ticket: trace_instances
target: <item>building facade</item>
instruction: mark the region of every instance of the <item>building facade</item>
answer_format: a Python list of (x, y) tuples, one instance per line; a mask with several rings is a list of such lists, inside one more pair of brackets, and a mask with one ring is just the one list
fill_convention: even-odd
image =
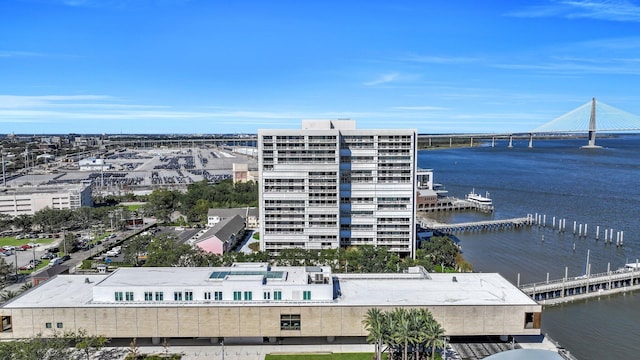
[(0, 213), (12, 216), (25, 215), (32, 215), (45, 208), (56, 209), (75, 209), (85, 206), (93, 206), (92, 199), (92, 189), (90, 184), (77, 184), (75, 185), (33, 186), (15, 187), (4, 187), (0, 188)]
[(415, 251), (415, 232), (416, 132), (412, 130), (357, 130), (353, 120), (303, 120), (301, 130), (259, 130), (258, 135), (261, 247), (263, 251), (276, 252), (284, 248), (299, 247), (310, 249), (320, 249), (364, 245), (382, 246), (403, 256), (413, 256)]
[(328, 342), (340, 338), (357, 338), (363, 341), (368, 334), (362, 322), (369, 308), (388, 310), (399, 308), (427, 308), (450, 336), (499, 335), (539, 335), (542, 307), (498, 274), (476, 273), (428, 273), (419, 267), (411, 268), (405, 273), (377, 274), (332, 274), (330, 267), (273, 267), (263, 263), (239, 263), (229, 267), (203, 268), (122, 268), (105, 275), (58, 275), (10, 300), (1, 307), (2, 328), (0, 339), (28, 338), (36, 335), (53, 336), (59, 332), (84, 330), (91, 334), (114, 338), (150, 338), (157, 344), (161, 338), (210, 338), (216, 344), (220, 339), (241, 341), (270, 342), (280, 339), (326, 338)]

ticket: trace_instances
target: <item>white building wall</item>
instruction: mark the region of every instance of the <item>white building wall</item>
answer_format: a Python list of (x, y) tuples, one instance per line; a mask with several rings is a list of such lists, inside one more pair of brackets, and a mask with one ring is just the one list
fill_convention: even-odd
[(417, 137), (415, 130), (356, 130), (354, 121), (303, 121), (303, 130), (259, 130), (258, 143), (260, 182), (260, 205), (261, 249), (273, 252), (289, 247), (303, 247), (309, 249), (369, 244), (384, 247), (399, 254), (413, 256), (415, 251), (415, 182)]

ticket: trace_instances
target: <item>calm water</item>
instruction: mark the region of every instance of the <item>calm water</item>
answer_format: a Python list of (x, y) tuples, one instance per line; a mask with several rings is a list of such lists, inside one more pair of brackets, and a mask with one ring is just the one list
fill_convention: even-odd
[[(515, 284), (519, 273), (521, 284), (544, 281), (548, 272), (551, 279), (563, 278), (566, 266), (570, 276), (584, 275), (587, 253), (590, 250), (591, 273), (606, 272), (608, 263), (614, 270), (640, 257), (640, 135), (609, 139), (599, 138), (596, 143), (604, 148), (587, 150), (578, 148), (587, 140), (571, 140), (535, 141), (532, 149), (527, 148), (528, 141), (514, 142), (514, 148), (509, 149), (506, 142), (496, 143), (496, 147), (483, 147), (419, 152), (419, 167), (434, 169), (434, 181), (445, 185), (451, 196), (462, 197), (473, 189), (482, 194), (488, 191), (496, 207), (495, 213), (488, 215), (470, 212), (437, 214), (440, 220), (453, 222), (520, 217), (529, 214), (545, 214), (547, 227), (534, 227), (512, 231), (458, 234), (466, 258), (478, 272), (499, 272)], [(543, 331), (559, 342), (581, 360), (596, 359), (640, 359), (640, 343), (637, 338), (640, 331), (640, 292), (545, 308), (543, 315)], [(573, 237), (573, 222), (588, 224), (588, 238)], [(553, 216), (558, 219), (566, 219), (566, 233), (559, 234), (551, 229)], [(614, 245), (604, 244), (604, 228), (614, 229)], [(616, 248), (615, 243), (616, 231), (624, 231), (624, 247)], [(595, 240), (596, 225), (600, 225), (600, 241)]]

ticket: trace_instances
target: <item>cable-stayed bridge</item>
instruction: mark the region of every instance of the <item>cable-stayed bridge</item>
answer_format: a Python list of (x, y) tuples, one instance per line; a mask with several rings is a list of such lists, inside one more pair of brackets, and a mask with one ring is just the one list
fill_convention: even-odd
[(567, 134), (588, 133), (588, 144), (582, 148), (598, 148), (595, 142), (597, 132), (604, 133), (635, 132), (640, 131), (640, 116), (635, 115), (604, 103), (593, 98), (592, 100), (577, 108), (527, 132), (475, 134), (433, 135), (419, 135), (422, 139), (427, 141), (430, 148), (432, 138), (448, 138), (451, 147), (453, 138), (468, 138), (472, 147), (474, 140), (485, 140), (490, 139), (493, 148), (496, 139), (509, 138), (509, 147), (513, 147), (513, 138), (529, 138), (529, 147), (533, 147), (533, 137), (543, 137)]
[[(595, 138), (596, 132), (605, 133), (628, 132), (640, 132), (640, 116), (632, 114), (609, 105), (600, 101), (596, 102), (595, 98), (575, 109), (529, 131), (520, 132), (488, 133), (428, 134), (419, 134), (419, 139), (424, 146), (431, 147), (431, 142), (436, 139), (442, 145), (443, 141), (449, 140), (449, 147), (453, 144), (453, 139), (470, 139), (470, 145), (473, 146), (475, 140), (490, 140), (493, 147), (496, 139), (509, 139), (509, 147), (513, 147), (513, 138), (529, 138), (529, 147), (532, 147), (534, 137), (538, 138), (563, 134), (575, 134), (582, 133), (589, 134), (589, 143), (586, 147), (595, 147)], [(152, 147), (163, 146), (186, 147), (204, 144), (209, 144), (233, 147), (256, 147), (258, 137), (246, 134), (235, 136), (216, 136), (201, 138), (188, 137), (154, 138), (145, 137), (141, 139), (134, 136), (127, 139), (114, 139), (107, 145), (113, 147), (127, 146), (140, 147)]]
[(636, 131), (640, 130), (640, 116), (629, 113), (602, 102), (597, 103), (594, 97), (591, 101), (569, 112), (546, 123), (531, 131), (531, 133), (567, 133), (588, 131), (588, 135), (589, 143), (583, 148), (596, 148), (595, 140), (597, 131), (610, 133), (611, 132)]

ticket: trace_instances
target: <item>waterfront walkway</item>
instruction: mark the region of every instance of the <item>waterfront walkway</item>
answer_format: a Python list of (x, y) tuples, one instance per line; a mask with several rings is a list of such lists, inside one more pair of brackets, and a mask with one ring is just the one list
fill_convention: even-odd
[(450, 224), (440, 223), (436, 221), (419, 216), (418, 221), (423, 228), (438, 231), (445, 233), (467, 232), (478, 231), (489, 231), (511, 229), (526, 226), (530, 226), (534, 224), (534, 220), (531, 216), (516, 218), (497, 220), (492, 220)]
[(628, 264), (625, 269), (596, 274), (591, 274), (587, 276), (582, 276), (535, 283), (519, 286), (522, 291), (537, 302), (544, 305), (550, 305), (590, 298), (631, 291), (636, 290), (640, 290), (640, 268), (636, 267), (628, 267), (635, 264)]

